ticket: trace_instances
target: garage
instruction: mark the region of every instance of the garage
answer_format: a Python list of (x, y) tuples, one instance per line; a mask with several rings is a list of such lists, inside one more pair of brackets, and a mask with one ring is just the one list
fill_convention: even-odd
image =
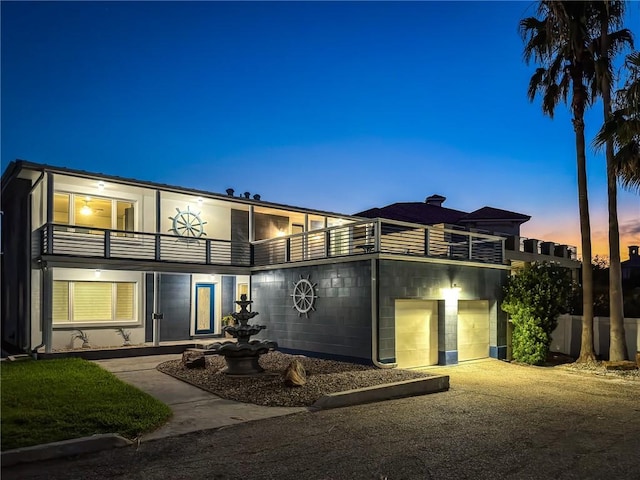
[(489, 304), (488, 300), (474, 300), (472, 301), (459, 301), (458, 306), (458, 360), (463, 361), (489, 357), (489, 352), (490, 333), (489, 326)]
[(416, 300), (395, 300), (395, 333), (396, 361), (399, 368), (408, 368), (438, 364), (438, 340), (437, 331), (438, 321), (436, 301)]

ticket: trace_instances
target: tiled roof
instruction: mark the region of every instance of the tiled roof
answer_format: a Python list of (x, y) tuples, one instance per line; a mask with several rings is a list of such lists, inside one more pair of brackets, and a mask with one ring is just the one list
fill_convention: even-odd
[(452, 224), (457, 223), (460, 219), (466, 215), (466, 212), (428, 204), (423, 202), (407, 202), (403, 203), (396, 203), (380, 208), (373, 208), (354, 215), (370, 218), (383, 218), (414, 223), (431, 224), (447, 223)]
[(486, 206), (467, 214), (464, 218), (460, 218), (460, 222), (488, 220), (508, 220), (526, 222), (531, 218), (530, 216), (518, 213)]

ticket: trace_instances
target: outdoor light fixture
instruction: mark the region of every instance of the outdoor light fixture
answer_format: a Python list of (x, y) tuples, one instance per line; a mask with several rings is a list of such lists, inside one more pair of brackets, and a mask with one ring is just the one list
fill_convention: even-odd
[(99, 181), (97, 187), (98, 187), (98, 191), (101, 192), (103, 191), (105, 187), (105, 183), (103, 181)]
[(276, 236), (281, 237), (282, 237), (286, 235), (285, 231), (281, 228), (280, 227), (276, 233)]
[(101, 276), (101, 270), (97, 269), (96, 269), (94, 273), (95, 277), (98, 278)]
[(449, 301), (458, 300), (461, 289), (462, 288), (458, 287), (455, 283), (453, 284), (452, 284), (450, 288), (442, 288), (440, 289), (445, 301)]
[(202, 197), (198, 197), (197, 200), (198, 205), (201, 206), (203, 203), (203, 199)]

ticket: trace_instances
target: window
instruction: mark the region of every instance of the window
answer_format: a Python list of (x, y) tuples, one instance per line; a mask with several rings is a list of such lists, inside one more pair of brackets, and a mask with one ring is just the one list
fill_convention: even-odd
[(92, 228), (109, 229), (124, 231), (135, 231), (134, 213), (135, 209), (135, 202), (125, 201), (107, 198), (60, 192), (54, 194), (54, 210), (53, 219), (54, 223)]
[(88, 322), (132, 322), (137, 321), (136, 308), (136, 282), (113, 282), (53, 281), (53, 323)]

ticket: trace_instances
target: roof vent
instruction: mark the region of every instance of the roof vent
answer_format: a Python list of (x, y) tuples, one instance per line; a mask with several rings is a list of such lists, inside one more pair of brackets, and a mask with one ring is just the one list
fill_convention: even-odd
[(226, 191), (227, 195), (232, 197), (234, 194), (234, 190), (233, 188), (230, 188), (226, 189)]
[(249, 193), (251, 192), (244, 192), (244, 198), (249, 199), (251, 194)]
[(261, 199), (261, 195), (259, 194), (254, 194), (253, 197), (253, 199), (259, 201)]
[(444, 202), (446, 199), (446, 197), (436, 194), (426, 197), (425, 202), (426, 204), (441, 207)]

